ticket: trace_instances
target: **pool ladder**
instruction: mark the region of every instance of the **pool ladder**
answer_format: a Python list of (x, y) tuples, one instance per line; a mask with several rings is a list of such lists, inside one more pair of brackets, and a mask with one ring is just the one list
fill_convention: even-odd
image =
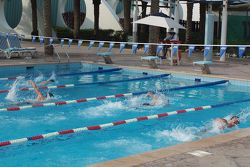
[(56, 48), (60, 47), (63, 52), (63, 54), (64, 52), (67, 58), (67, 61), (70, 62), (70, 58), (68, 53), (66, 49), (65, 48), (58, 45), (53, 45), (54, 50), (57, 56), (58, 61), (60, 64), (61, 60), (61, 56), (57, 50)]

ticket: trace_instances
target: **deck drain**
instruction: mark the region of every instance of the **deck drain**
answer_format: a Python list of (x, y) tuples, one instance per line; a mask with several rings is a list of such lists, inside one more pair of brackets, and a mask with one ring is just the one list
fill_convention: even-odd
[(196, 151), (188, 152), (186, 153), (189, 154), (199, 157), (202, 157), (207, 156), (213, 154), (211, 153), (199, 150), (194, 150)]

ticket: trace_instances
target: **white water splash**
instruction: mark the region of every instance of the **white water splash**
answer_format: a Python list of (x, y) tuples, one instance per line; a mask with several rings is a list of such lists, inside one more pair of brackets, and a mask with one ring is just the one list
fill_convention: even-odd
[(158, 93), (155, 95), (159, 97), (158, 98), (156, 105), (163, 106), (170, 104), (169, 103), (169, 99), (166, 95), (159, 93)]
[(118, 110), (126, 109), (126, 106), (120, 101), (118, 102), (106, 102), (103, 104), (99, 106), (87, 108), (86, 110), (80, 112), (79, 114), (82, 116), (89, 118), (94, 118), (102, 116), (112, 116), (116, 113), (114, 112)]
[(213, 120), (207, 124), (204, 129), (204, 132), (209, 133), (215, 134), (219, 134), (223, 132), (225, 130), (221, 127), (226, 126), (220, 122), (216, 121), (217, 120)]
[(191, 141), (195, 139), (199, 139), (202, 137), (198, 135), (198, 133), (200, 130), (199, 128), (193, 127), (184, 127), (180, 125), (170, 130), (157, 131), (152, 134), (148, 134), (156, 139), (156, 141), (166, 140), (171, 141), (179, 141), (184, 142)]
[[(130, 107), (139, 107), (143, 105), (144, 102), (149, 103), (153, 100), (151, 98), (147, 98), (146, 95), (142, 95), (140, 96), (134, 96), (126, 100), (125, 103), (127, 103), (127, 106)], [(154, 95), (158, 97), (157, 98), (156, 105), (151, 107), (161, 107), (165, 106), (169, 104), (169, 98), (163, 94), (159, 93), (157, 93)]]
[(17, 92), (19, 88), (20, 83), (23, 81), (24, 77), (18, 77), (14, 82), (12, 85), (10, 90), (5, 98), (7, 100), (9, 100), (13, 102), (13, 101), (17, 101)]
[(41, 72), (38, 77), (37, 75), (36, 79), (35, 77), (34, 80), (35, 84), (36, 83), (44, 81), (44, 76)]
[(241, 111), (238, 115), (240, 119), (240, 123), (241, 121), (242, 123), (247, 122), (248, 118), (249, 120), (250, 114), (250, 107), (248, 107), (246, 108), (241, 110)]
[(56, 75), (54, 71), (53, 71), (51, 75), (48, 80), (54, 80), (55, 82), (56, 78)]
[(127, 103), (128, 107), (137, 107), (142, 105), (140, 104), (142, 104), (144, 99), (144, 95), (140, 96), (134, 96), (130, 98), (129, 97), (126, 101), (125, 99), (125, 103)]

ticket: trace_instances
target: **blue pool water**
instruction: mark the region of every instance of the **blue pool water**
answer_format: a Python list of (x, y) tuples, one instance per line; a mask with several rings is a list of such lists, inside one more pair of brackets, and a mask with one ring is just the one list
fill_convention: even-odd
[[(196, 140), (250, 126), (250, 107), (249, 109), (250, 102), (245, 102), (212, 109), (170, 116), (156, 120), (145, 121), (109, 128), (97, 131), (90, 131), (76, 134), (64, 135), (38, 141), (31, 141), (23, 144), (0, 147), (0, 166), (73, 166), (78, 167), (92, 164), (127, 156), (174, 145), (184, 142)], [(142, 107), (141, 104), (150, 100), (144, 95), (136, 96), (125, 98), (117, 98), (74, 104), (27, 109), (16, 112), (0, 112), (0, 124), (1, 130), (0, 137), (0, 141), (4, 141), (69, 129), (102, 124), (138, 117), (150, 115), (182, 109), (222, 103), (237, 100), (250, 98), (250, 87), (244, 86), (236, 86), (229, 83), (214, 86), (158, 93), (161, 102), (158, 106)], [(140, 77), (157, 75), (157, 73), (150, 72), (146, 75), (141, 71), (123, 70), (114, 72), (83, 75), (78, 75), (63, 77), (57, 77), (57, 74), (96, 71), (100, 66), (76, 63), (71, 64), (51, 65), (42, 65), (36, 66), (32, 69), (23, 67), (0, 68), (1, 73), (0, 77), (25, 76), (29, 76), (26, 78), (21, 78), (16, 81), (1, 81), (0, 90), (13, 88), (11, 93), (0, 93), (1, 102), (0, 107), (3, 108), (13, 106), (14, 103), (19, 103), (36, 98), (34, 91), (17, 91), (18, 88), (26, 87), (30, 87), (26, 80), (30, 79), (34, 80), (38, 83), (49, 78), (55, 79), (56, 83), (50, 83), (50, 85), (72, 84), (102, 82), (116, 80), (121, 80)], [(176, 77), (170, 76), (165, 78), (126, 82), (91, 85), (87, 85), (71, 88), (49, 90), (55, 95), (55, 97), (46, 102), (70, 100), (123, 93), (172, 88), (176, 87), (196, 84), (193, 79), (183, 79)], [(221, 131), (213, 127), (212, 120), (219, 117), (227, 118), (233, 115), (240, 115), (241, 123), (239, 126)], [(103, 66), (104, 69), (115, 68), (113, 67)], [(48, 90), (42, 90), (45, 94)], [(204, 133), (204, 129), (209, 129), (205, 132)], [(168, 99), (170, 104), (167, 104)]]

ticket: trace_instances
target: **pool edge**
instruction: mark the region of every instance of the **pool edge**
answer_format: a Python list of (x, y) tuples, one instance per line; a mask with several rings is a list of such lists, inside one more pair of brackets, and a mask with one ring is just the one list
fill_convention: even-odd
[(164, 158), (170, 157), (176, 155), (189, 152), (195, 150), (204, 148), (221, 144), (235, 140), (244, 138), (250, 136), (250, 128), (247, 128), (239, 130), (232, 132), (223, 134), (203, 139), (196, 141), (189, 142), (176, 145), (147, 152), (126, 157), (113, 160), (95, 164), (88, 166), (91, 167), (111, 167), (115, 166), (124, 167), (128, 167), (133, 166), (140, 165), (157, 160)]

